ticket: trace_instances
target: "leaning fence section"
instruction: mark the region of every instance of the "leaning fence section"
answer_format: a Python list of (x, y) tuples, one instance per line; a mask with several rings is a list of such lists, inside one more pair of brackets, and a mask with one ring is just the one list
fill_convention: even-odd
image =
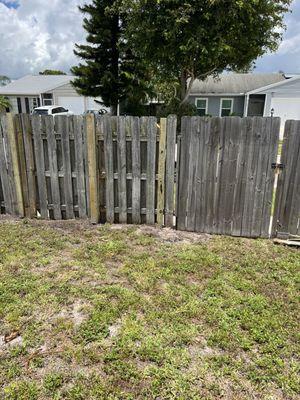
[(158, 120), (153, 117), (130, 117), (58, 116), (54, 118), (50, 116), (35, 116), (21, 115), (13, 116), (9, 114), (1, 117), (0, 163), (0, 201), (2, 211), (11, 214), (30, 217), (40, 216), (45, 219), (57, 219), (90, 218), (92, 222), (146, 223), (173, 226), (175, 205), (174, 187), (176, 132), (176, 117)]

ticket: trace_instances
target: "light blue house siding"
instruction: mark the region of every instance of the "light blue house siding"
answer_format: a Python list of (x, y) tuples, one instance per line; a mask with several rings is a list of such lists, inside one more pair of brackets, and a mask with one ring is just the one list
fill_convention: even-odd
[(197, 98), (199, 98), (208, 99), (207, 114), (213, 116), (220, 116), (221, 99), (233, 99), (233, 114), (242, 117), (244, 114), (244, 108), (245, 96), (216, 96), (204, 95), (202, 96), (190, 96), (189, 101), (191, 104), (195, 105), (195, 102)]

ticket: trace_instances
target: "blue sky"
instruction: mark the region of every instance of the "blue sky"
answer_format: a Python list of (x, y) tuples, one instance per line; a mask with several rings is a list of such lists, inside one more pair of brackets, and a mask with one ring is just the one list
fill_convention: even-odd
[[(84, 41), (85, 35), (82, 26), (82, 16), (78, 10), (78, 5), (90, 0), (0, 0), (0, 75), (4, 74), (16, 79), (26, 74), (36, 73), (47, 68), (61, 69), (68, 72), (70, 67), (78, 62), (73, 53), (74, 43)], [(284, 39), (276, 53), (266, 55), (257, 61), (256, 72), (277, 72), (281, 70), (287, 73), (300, 73), (300, 0), (294, 0), (291, 14), (287, 14), (285, 19), (288, 28), (284, 35)]]

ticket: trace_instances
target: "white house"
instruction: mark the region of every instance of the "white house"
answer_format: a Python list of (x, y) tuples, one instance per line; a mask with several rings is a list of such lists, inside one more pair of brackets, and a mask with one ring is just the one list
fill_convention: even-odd
[(89, 97), (80, 96), (71, 84), (72, 76), (64, 75), (29, 75), (17, 80), (16, 80), (5, 86), (0, 88), (0, 95), (8, 98), (12, 107), (12, 112), (17, 113), (31, 113), (35, 107), (46, 105), (59, 105), (77, 114), (81, 114), (88, 110), (98, 110), (105, 107), (95, 101), (96, 100), (102, 102), (100, 98), (96, 99)]
[(282, 131), (286, 120), (292, 119), (300, 121), (300, 75), (295, 75), (285, 79), (285, 80), (262, 87), (246, 93), (244, 115), (248, 115), (249, 103), (253, 97), (261, 96), (264, 101), (263, 117), (272, 115), (281, 118)]

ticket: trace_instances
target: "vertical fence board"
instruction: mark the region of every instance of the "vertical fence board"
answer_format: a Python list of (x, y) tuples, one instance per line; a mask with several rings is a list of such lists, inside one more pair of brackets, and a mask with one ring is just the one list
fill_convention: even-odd
[(90, 218), (92, 223), (95, 224), (99, 222), (98, 185), (97, 162), (97, 150), (96, 139), (95, 124), (94, 115), (90, 114), (85, 117), (85, 132), (87, 144), (88, 175), (89, 195), (89, 200)]
[(180, 230), (186, 230), (187, 199), (187, 192), (186, 184), (188, 180), (189, 150), (189, 146), (191, 134), (191, 118), (183, 117), (181, 123), (180, 153), (180, 166), (179, 175), (177, 183), (178, 190), (177, 191), (178, 204), (177, 207), (177, 228)]
[(178, 157), (176, 157), (176, 144), (177, 124), (177, 120), (176, 116), (170, 116), (167, 118), (166, 155), (165, 180), (165, 225), (168, 227), (174, 227), (175, 198), (175, 162), (179, 163)]
[(11, 188), (9, 182), (8, 170), (7, 155), (7, 149), (5, 145), (5, 141), (6, 121), (6, 115), (0, 116), (0, 171), (2, 186), (4, 200), (5, 212), (11, 214), (14, 212), (12, 200), (13, 193), (11, 192)]
[(85, 144), (83, 138), (83, 116), (74, 116), (74, 134), (75, 154), (76, 176), (77, 186), (78, 204), (78, 208), (79, 218), (87, 218), (87, 208), (86, 185), (86, 181), (85, 176), (87, 173), (85, 166)]
[(104, 135), (105, 157), (106, 184), (106, 218), (107, 222), (112, 223), (114, 222), (114, 181), (113, 158), (113, 146), (112, 131), (112, 127), (111, 118), (104, 117)]
[(37, 181), (38, 185), (39, 205), (41, 217), (44, 219), (48, 219), (49, 217), (48, 207), (47, 192), (46, 181), (44, 173), (45, 173), (45, 168), (44, 149), (43, 145), (41, 121), (41, 117), (37, 115), (33, 115), (31, 120), (32, 124), (32, 128), (34, 143), (34, 151), (36, 167)]
[(53, 208), (53, 215), (55, 220), (62, 219), (61, 208), (60, 192), (59, 183), (58, 171), (57, 156), (57, 145), (55, 133), (56, 131), (53, 116), (47, 116), (41, 118), (44, 119), (47, 139), (48, 147), (49, 166), (51, 187), (51, 193)]
[(186, 229), (189, 231), (195, 231), (196, 211), (196, 188), (199, 170), (198, 169), (198, 161), (201, 156), (199, 153), (201, 147), (200, 143), (203, 138), (203, 134), (200, 130), (199, 122), (200, 122), (198, 117), (192, 117), (190, 129), (191, 129), (189, 148), (188, 159), (188, 173), (187, 198), (187, 204), (186, 215), (187, 213)]
[(29, 192), (27, 174), (26, 162), (25, 155), (25, 151), (23, 138), (22, 119), (21, 121), (22, 114), (14, 115), (13, 124), (15, 133), (16, 143), (16, 148), (18, 163), (20, 171), (20, 183), (22, 194), (23, 200), (23, 204), (24, 216), (30, 218), (31, 216), (30, 208), (29, 203)]
[(280, 129), (280, 118), (272, 118), (270, 124), (270, 137), (268, 151), (268, 162), (266, 167), (264, 189), (264, 196), (262, 208), (261, 232), (260, 235), (261, 237), (268, 238), (270, 233), (270, 222), (272, 210), (272, 205), (274, 200), (273, 196), (275, 177), (275, 172), (273, 168), (272, 169), (272, 164), (277, 162), (278, 146), (279, 135)]
[(125, 117), (119, 117), (117, 125), (117, 133), (118, 155), (118, 184), (119, 206), (119, 223), (127, 223), (127, 179), (126, 156), (126, 136), (125, 121)]
[(163, 226), (164, 222), (165, 197), (165, 180), (166, 158), (166, 145), (167, 125), (167, 121), (165, 118), (161, 118), (160, 123), (160, 134), (159, 149), (158, 172), (158, 180), (157, 203), (157, 221), (158, 225)]
[(29, 215), (27, 216), (32, 217), (36, 216), (36, 205), (37, 201), (36, 194), (35, 164), (34, 157), (33, 141), (32, 128), (31, 123), (30, 116), (26, 114), (22, 114), (21, 119), (23, 140), (24, 146), (25, 158), (26, 168), (26, 172), (28, 191), (28, 205), (29, 209), (28, 211)]
[(155, 189), (156, 155), (156, 146), (157, 124), (157, 120), (153, 117), (149, 117), (147, 120), (147, 179), (146, 202), (146, 220), (147, 224), (155, 224)]
[(72, 180), (71, 162), (70, 147), (70, 130), (72, 126), (74, 121), (73, 117), (60, 116), (57, 118), (58, 128), (59, 132), (61, 133), (62, 149), (63, 168), (64, 174), (63, 181), (64, 179), (64, 186), (66, 209), (66, 219), (73, 219), (74, 217), (73, 197)]
[(137, 118), (131, 118), (132, 142), (132, 222), (136, 224), (140, 224), (141, 220), (141, 212), (140, 210), (141, 206), (141, 161), (140, 138), (140, 120)]

